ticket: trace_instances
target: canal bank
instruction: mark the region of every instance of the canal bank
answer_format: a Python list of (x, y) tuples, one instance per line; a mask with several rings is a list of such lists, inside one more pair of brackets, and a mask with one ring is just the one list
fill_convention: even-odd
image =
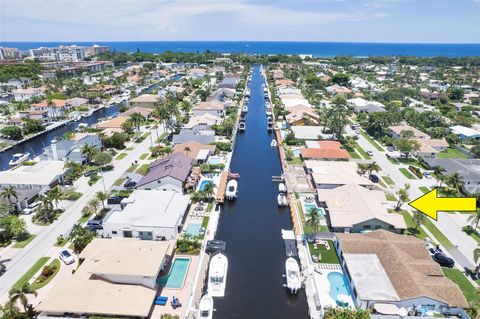
[(289, 209), (277, 207), (278, 184), (272, 182), (272, 176), (280, 176), (282, 172), (277, 149), (269, 146), (275, 134), (267, 132), (267, 124), (262, 86), (263, 80), (258, 66), (256, 66), (249, 86), (251, 94), (246, 121), (246, 131), (238, 134), (230, 169), (241, 174), (238, 187), (238, 198), (231, 202), (227, 201), (222, 208), (222, 213), (215, 238), (226, 241), (226, 253), (229, 259), (229, 265), (226, 289), (224, 298), (215, 298), (214, 305), (217, 310), (214, 314), (215, 318), (308, 318), (308, 310), (304, 289), (296, 296), (290, 295), (284, 287), (285, 259), (285, 247), (281, 235), (281, 229), (292, 229), (292, 224)]

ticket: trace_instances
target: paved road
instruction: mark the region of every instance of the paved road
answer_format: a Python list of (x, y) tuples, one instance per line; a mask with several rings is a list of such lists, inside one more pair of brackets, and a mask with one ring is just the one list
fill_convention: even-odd
[[(97, 191), (103, 191), (103, 184), (101, 180), (91, 187), (87, 185), (85, 179), (80, 179), (76, 186), (78, 190), (84, 194), (81, 198), (76, 201), (61, 215), (59, 219), (39, 233), (36, 238), (7, 264), (7, 271), (0, 279), (0, 296), (6, 294), (14, 283), (41, 257), (47, 253), (55, 243), (58, 236), (68, 234), (71, 228), (81, 216), (81, 210), (94, 195)], [(112, 171), (104, 173), (104, 180), (106, 188), (109, 189), (113, 184), (125, 171), (141, 154), (146, 153), (151, 145), (151, 140), (147, 137), (142, 143), (130, 145), (135, 149), (128, 152), (128, 154), (124, 159), (114, 162), (115, 167)], [(153, 137), (156, 139), (156, 131), (152, 130)], [(159, 128), (159, 134), (163, 133), (163, 128)]]
[[(468, 215), (462, 214), (454, 214), (441, 212), (438, 217), (438, 221), (432, 221), (437, 228), (455, 245), (457, 249), (453, 249), (451, 253), (462, 267), (474, 268), (473, 254), (473, 250), (477, 246), (477, 242), (463, 232), (461, 228), (467, 224), (466, 219)], [(436, 185), (435, 179), (421, 179), (411, 180), (405, 177), (398, 169), (401, 167), (409, 168), (405, 165), (396, 165), (390, 162), (385, 155), (385, 152), (380, 152), (367, 140), (363, 136), (359, 135), (358, 144), (365, 150), (369, 150), (373, 152), (372, 160), (376, 161), (384, 170), (378, 173), (381, 176), (389, 176), (394, 180), (395, 185), (391, 186), (393, 194), (406, 183), (409, 183), (411, 187), (409, 193), (412, 200), (423, 195), (423, 192), (419, 190), (420, 186), (432, 187)], [(412, 209), (406, 204), (402, 208), (412, 212)], [(347, 134), (354, 134), (348, 126)]]

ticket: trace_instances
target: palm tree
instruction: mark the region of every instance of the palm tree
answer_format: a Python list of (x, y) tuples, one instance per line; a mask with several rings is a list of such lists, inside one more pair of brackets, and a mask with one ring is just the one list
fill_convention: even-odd
[(214, 189), (215, 187), (213, 183), (211, 182), (207, 182), (204, 186), (202, 192), (205, 197), (205, 198), (207, 201), (211, 199), (213, 197), (214, 193)]
[(132, 123), (136, 128), (138, 133), (140, 132), (140, 127), (145, 121), (146, 120), (144, 116), (141, 114), (137, 112), (136, 112), (132, 114), (131, 113), (130, 119)]
[(458, 193), (462, 189), (463, 185), (464, 184), (460, 175), (458, 172), (456, 172), (449, 175), (447, 175), (446, 184), (457, 191)]
[(95, 215), (97, 214), (99, 203), (100, 205), (100, 200), (98, 198), (94, 197), (89, 201), (87, 205), (92, 209)]
[(191, 148), (189, 146), (185, 146), (184, 149), (186, 155), (189, 156), (187, 155), (191, 152)]
[(56, 187), (49, 191), (47, 195), (49, 199), (55, 203), (55, 208), (58, 209), (58, 203), (61, 199), (63, 195), (62, 191), (58, 185), (57, 187)]
[(320, 227), (320, 218), (318, 213), (318, 209), (316, 207), (312, 207), (308, 210), (308, 214), (306, 217), (305, 224), (312, 227), (314, 231), (318, 231)]
[(104, 192), (101, 191), (97, 192), (95, 197), (100, 201), (103, 207), (104, 210), (105, 208), (105, 202), (109, 197), (109, 196), (108, 192)]
[[(8, 201), (11, 205), (17, 202), (18, 200), (18, 196), (15, 187), (11, 186), (9, 186), (5, 188), (4, 189), (0, 195), (1, 198)], [(15, 202), (14, 203), (11, 199), (12, 197), (15, 198)]]
[(36, 215), (38, 218), (46, 223), (48, 223), (52, 221), (54, 217), (52, 200), (48, 197), (44, 195), (39, 195), (36, 202), (40, 202), (39, 207)]
[(84, 144), (81, 149), (81, 154), (85, 156), (86, 158), (87, 163), (90, 164), (93, 157), (97, 152), (97, 149), (91, 144)]
[(371, 175), (373, 171), (378, 172), (382, 169), (381, 168), (374, 160), (374, 162), (367, 164), (367, 171), (369, 176)]
[(475, 269), (475, 272), (477, 275), (478, 276), (480, 272), (480, 244), (476, 245), (478, 246), (473, 252), (473, 254), (474, 260), (477, 265)]
[(399, 211), (404, 203), (409, 200), (409, 194), (410, 184), (406, 183), (403, 188), (400, 189), (396, 192), (398, 200), (395, 209), (397, 211)]
[(37, 297), (37, 292), (31, 288), (29, 284), (25, 283), (24, 285), (19, 288), (12, 288), (9, 293), (9, 297), (11, 302), (15, 304), (18, 299), (26, 312), (28, 308), (28, 300), (27, 296), (28, 294), (32, 294)]
[(416, 210), (413, 214), (412, 219), (415, 225), (415, 229), (417, 230), (419, 226), (423, 224), (425, 221), (425, 215), (417, 211)]
[(357, 173), (361, 175), (365, 174), (367, 172), (369, 164), (365, 163), (357, 163)]
[(471, 222), (471, 225), (475, 231), (477, 229), (480, 223), (480, 210), (477, 210), (476, 213), (472, 214), (468, 217), (468, 221)]

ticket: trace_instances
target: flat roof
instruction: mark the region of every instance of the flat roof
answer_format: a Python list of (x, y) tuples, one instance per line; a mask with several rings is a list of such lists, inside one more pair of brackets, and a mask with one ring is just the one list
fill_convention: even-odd
[(189, 196), (172, 191), (148, 190), (136, 190), (127, 198), (122, 200), (122, 204), (128, 203), (123, 210), (113, 212), (104, 224), (114, 223), (119, 224), (128, 224), (137, 227), (176, 227), (179, 223), (186, 211), (189, 204)]
[(479, 136), (480, 134), (480, 132), (471, 128), (466, 127), (458, 125), (450, 127), (450, 128), (454, 134), (458, 134), (463, 135), (467, 137), (474, 136)]
[(291, 129), (297, 139), (306, 140), (318, 140), (318, 137), (324, 135), (322, 131), (322, 127), (318, 126), (292, 126)]
[(0, 171), (0, 185), (48, 185), (54, 181), (58, 176), (63, 175), (66, 170), (64, 168), (64, 161), (45, 160), (47, 161), (41, 161), (31, 166), (20, 166), (14, 169), (4, 171)]
[(374, 185), (371, 181), (361, 176), (357, 172), (357, 166), (355, 162), (329, 161), (309, 160), (305, 160), (304, 163), (306, 168), (312, 171), (312, 176), (316, 184), (336, 184), (334, 185), (352, 183), (360, 185)]
[(346, 261), (350, 276), (354, 283), (355, 289), (360, 299), (365, 300), (398, 301), (400, 300), (392, 284), (377, 255), (375, 254), (354, 254), (344, 253), (343, 257)]

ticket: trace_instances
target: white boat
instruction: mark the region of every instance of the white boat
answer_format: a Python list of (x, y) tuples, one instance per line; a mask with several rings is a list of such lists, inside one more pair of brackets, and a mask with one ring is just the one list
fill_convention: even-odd
[(268, 116), (267, 119), (267, 123), (273, 123), (273, 120), (271, 116)]
[(225, 197), (231, 200), (237, 197), (237, 192), (238, 182), (234, 179), (232, 179), (227, 183), (226, 188)]
[(293, 257), (289, 257), (285, 262), (286, 274), (287, 287), (290, 291), (291, 294), (296, 294), (301, 287), (301, 284), (300, 271), (298, 263)]
[(27, 152), (25, 153), (20, 153), (14, 154), (9, 162), (9, 166), (16, 166), (28, 160), (30, 155), (31, 154)]
[(276, 140), (272, 139), (271, 143), (271, 147), (277, 147), (278, 144)]
[(277, 197), (278, 206), (287, 206), (287, 198), (285, 194), (283, 193), (279, 193)]
[(286, 188), (285, 184), (283, 183), (279, 183), (278, 188), (279, 192), (281, 193), (285, 193), (287, 191)]
[(268, 131), (272, 131), (273, 129), (273, 123), (267, 123), (267, 129)]
[(246, 126), (246, 125), (244, 121), (240, 121), (242, 122), (239, 122), (239, 128), (238, 126), (239, 131), (243, 132), (244, 130), (245, 132)]
[(242, 109), (242, 110), (243, 113), (247, 113), (248, 111), (248, 106), (246, 105), (244, 105)]
[(245, 94), (246, 97), (250, 97), (250, 90), (248, 89)]
[(267, 116), (271, 116), (272, 114), (272, 109), (271, 108), (267, 108), (266, 110), (266, 114)]
[(228, 269), (228, 260), (226, 256), (221, 253), (216, 253), (211, 259), (209, 264), (208, 285), (208, 294), (212, 297), (224, 297), (225, 291), (226, 281)]
[(201, 298), (198, 311), (198, 315), (197, 318), (201, 318), (212, 319), (213, 315), (213, 299), (208, 293)]

